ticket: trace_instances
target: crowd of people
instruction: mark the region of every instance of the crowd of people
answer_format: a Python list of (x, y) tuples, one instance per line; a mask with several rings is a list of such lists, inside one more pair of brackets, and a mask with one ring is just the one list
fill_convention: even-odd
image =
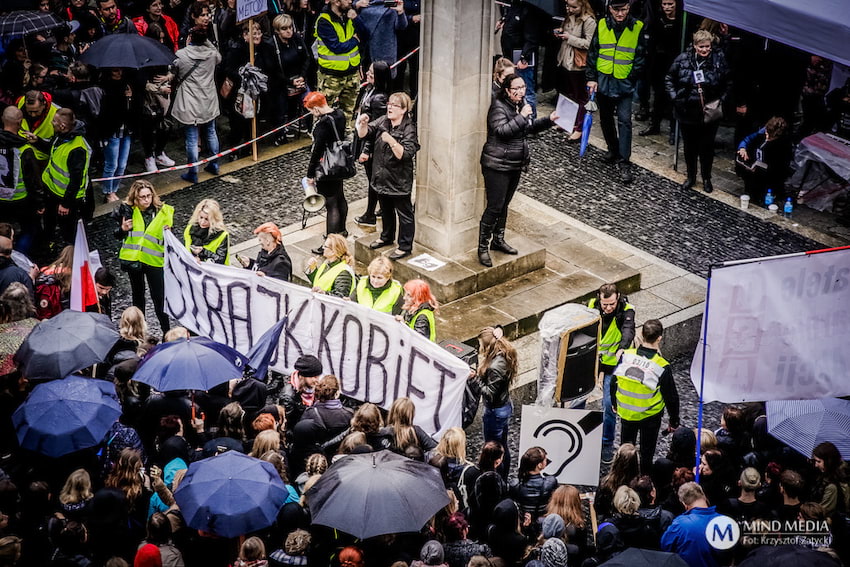
[[(721, 512), (738, 521), (764, 521), (764, 533), (775, 531), (770, 520), (823, 522), (825, 530), (801, 535), (796, 543), (845, 560), (850, 493), (841, 453), (829, 442), (802, 456), (768, 435), (763, 405), (728, 406), (718, 431), (695, 431), (680, 424), (679, 397), (668, 362), (659, 353), (664, 329), (656, 319), (635, 328), (635, 309), (613, 284), (605, 284), (588, 306), (602, 318), (600, 357), (603, 421), (602, 465), (609, 467), (589, 508), (578, 487), (557, 484), (543, 447), (511, 454), (512, 389), (518, 374), (518, 352), (497, 326), (478, 333), (478, 364), (469, 373), (466, 403), (482, 410), (483, 448), (471, 460), (464, 428), (452, 427), (438, 441), (414, 424), (416, 403), (402, 396), (386, 410), (340, 396), (340, 383), (309, 353), (300, 357), (280, 393), (250, 375), (204, 392), (156, 392), (132, 379), (139, 362), (153, 345), (143, 313), (149, 295), (165, 342), (189, 337), (165, 313), (164, 234), (174, 230), (197, 261), (244, 267), (264, 276), (290, 282), (294, 268), (274, 222), (255, 228), (261, 248), (255, 259), (231, 253), (225, 211), (211, 198), (198, 202), (186, 227), (174, 227), (174, 208), (158, 196), (154, 177), (122, 183), (135, 140), (141, 140), (143, 168), (150, 172), (176, 163), (164, 151), (175, 122), (181, 125), (187, 164), (250, 139), (241, 88), (250, 51), (269, 84), (260, 101), (260, 118), (269, 128), (289, 124), (273, 141), (280, 145), (309, 130), (314, 141), (304, 181), (325, 199), (326, 235), (304, 271), (313, 291), (346, 298), (391, 316), (435, 342), (437, 300), (426, 282), (393, 280), (393, 261), (411, 255), (416, 228), (412, 195), (416, 152), (417, 57), (393, 65), (419, 44), (420, 1), (270, 0), (268, 16), (237, 25), (234, 0), (68, 0), (43, 0), (35, 7), (67, 22), (56, 29), (7, 41), (0, 84), (2, 111), (0, 190), (0, 323), (50, 317), (69, 307), (75, 221), (92, 217), (96, 176), (103, 200), (116, 203), (111, 215), (119, 266), (128, 276), (133, 305), (119, 315), (120, 338), (94, 375), (114, 383), (123, 412), (99, 446), (55, 460), (19, 448), (10, 417), (32, 388), (15, 370), (0, 379), (0, 566), (333, 566), (567, 567), (599, 565), (628, 547), (675, 551), (692, 567), (737, 564), (750, 549), (743, 544), (724, 554), (708, 546), (704, 526)], [(678, 2), (565, 0), (565, 18), (557, 30), (550, 17), (530, 3), (510, 0), (499, 22), (501, 57), (496, 59), (481, 163), (487, 202), (479, 224), (478, 261), (492, 267), (492, 252), (518, 254), (504, 239), (509, 205), (530, 158), (528, 138), (552, 126), (559, 115), (537, 116), (537, 94), (551, 86), (580, 104), (575, 126), (582, 124), (585, 103), (595, 99), (608, 152), (603, 156), (629, 184), (633, 118), (649, 122), (637, 135), (659, 135), (664, 119), (678, 125), (684, 144), (688, 189), (700, 173), (704, 190), (710, 192), (715, 139), (722, 115), (735, 118), (739, 171), (755, 204), (769, 190), (782, 199), (794, 139), (830, 128), (846, 135), (850, 105), (844, 97), (827, 97), (829, 63), (705, 19), (686, 30), (693, 43), (681, 53), (683, 10)], [(391, 534), (363, 540), (311, 523), (309, 490), (332, 464), (346, 456), (387, 449), (438, 468), (451, 502), (416, 533)], [(288, 498), (272, 527), (233, 540), (188, 528), (173, 495), (191, 462), (228, 451), (239, 451), (273, 464), (287, 488)], [(371, 249), (397, 248), (374, 259), (359, 277), (347, 246), (345, 176), (329, 174), (325, 157), (347, 137), (369, 180), (367, 208), (355, 222), (382, 228)], [(137, 34), (155, 39), (175, 53), (172, 66), (140, 69), (94, 68), (78, 60), (92, 42), (111, 34)], [(94, 274), (98, 301), (87, 308), (112, 316), (110, 295), (116, 277), (103, 267)], [(655, 458), (661, 434), (671, 435), (670, 454)], [(53, 260), (41, 270), (26, 258), (28, 252)], [(802, 95), (803, 122), (793, 127)], [(196, 184), (196, 166), (182, 176)], [(204, 169), (218, 175), (214, 159)]]

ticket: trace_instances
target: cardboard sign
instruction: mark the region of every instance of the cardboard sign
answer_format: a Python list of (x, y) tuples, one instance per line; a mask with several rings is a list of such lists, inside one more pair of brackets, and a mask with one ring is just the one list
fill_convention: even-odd
[(267, 0), (237, 0), (236, 9), (236, 18), (238, 23), (239, 23), (267, 12)]
[(537, 446), (544, 448), (551, 462), (543, 472), (557, 477), (559, 484), (576, 484), (597, 486), (599, 481), (599, 471), (602, 443), (602, 411), (576, 410), (523, 405), (521, 419), (520, 454), (524, 453), (529, 448)]

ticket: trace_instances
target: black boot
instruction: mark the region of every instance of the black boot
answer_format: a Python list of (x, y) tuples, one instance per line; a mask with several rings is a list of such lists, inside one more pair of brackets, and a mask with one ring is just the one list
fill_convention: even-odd
[(481, 221), (479, 227), (478, 259), (480, 263), (486, 267), (492, 267), (492, 260), (489, 253), (489, 246), (494, 226)]
[(491, 249), (503, 252), (507, 254), (514, 255), (518, 254), (517, 250), (506, 243), (504, 239), (505, 233), (505, 227), (501, 227), (495, 229), (490, 247)]

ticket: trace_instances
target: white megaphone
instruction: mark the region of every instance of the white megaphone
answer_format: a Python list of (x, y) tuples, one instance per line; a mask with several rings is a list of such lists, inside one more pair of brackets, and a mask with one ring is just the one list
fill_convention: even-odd
[(307, 212), (311, 213), (315, 213), (321, 210), (325, 205), (325, 198), (317, 192), (315, 184), (308, 181), (308, 178), (304, 177), (301, 182), (305, 195), (302, 204), (303, 209)]

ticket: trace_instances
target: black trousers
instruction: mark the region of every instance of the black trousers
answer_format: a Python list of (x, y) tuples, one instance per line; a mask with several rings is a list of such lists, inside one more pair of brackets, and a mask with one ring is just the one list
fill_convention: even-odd
[(486, 194), (486, 206), (480, 222), (490, 225), (494, 225), (497, 230), (505, 227), (508, 208), (518, 186), (521, 174), (520, 170), (504, 172), (482, 167)]
[(62, 199), (48, 190), (45, 193), (46, 201), (44, 217), (44, 231), (45, 237), (48, 242), (56, 242), (59, 248), (63, 247), (67, 245), (71, 245), (75, 242), (76, 226), (77, 220), (82, 217), (82, 209), (83, 203), (82, 199), (75, 200), (66, 215), (59, 215), (58, 210), (59, 205), (62, 203)]
[(626, 443), (636, 444), (638, 436), (640, 434), (640, 467), (642, 474), (649, 474), (652, 468), (653, 459), (658, 439), (663, 415), (663, 411), (655, 415), (639, 421), (629, 421), (621, 419), (621, 444)]
[(368, 217), (375, 216), (378, 200), (378, 195), (372, 186), (371, 182), (372, 172), (372, 159), (371, 158), (363, 163), (364, 169), (368, 180), (370, 180), (368, 188), (367, 199), (367, 207), (364, 216)]
[(702, 179), (711, 179), (711, 175), (714, 157), (714, 143), (720, 120), (708, 124), (702, 123), (690, 124), (680, 123), (684, 149), (684, 155), (688, 179), (696, 179), (697, 167), (697, 160), (699, 162)]
[(164, 297), (164, 268), (141, 264), (141, 269), (128, 271), (127, 273), (130, 281), (133, 305), (145, 313), (145, 280), (150, 290), (150, 294), (156, 316), (158, 320), (163, 334), (169, 330), (170, 326), (169, 319), (164, 310), (165, 295)]
[(389, 243), (395, 241), (397, 222), (396, 217), (398, 217), (398, 248), (403, 251), (412, 251), (415, 230), (414, 209), (410, 194), (404, 195), (387, 195), (379, 194), (378, 198), (382, 211), (381, 215), (383, 228), (380, 237), (381, 241)]
[(344, 193), (342, 180), (318, 180), (316, 186), (318, 193), (322, 195), (325, 199), (326, 215), (326, 234), (344, 234), (348, 211), (348, 205)]

